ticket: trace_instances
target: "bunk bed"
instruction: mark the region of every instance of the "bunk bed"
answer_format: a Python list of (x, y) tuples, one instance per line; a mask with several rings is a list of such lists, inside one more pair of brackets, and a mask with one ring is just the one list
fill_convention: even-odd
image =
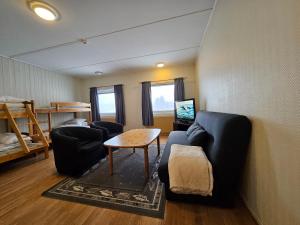
[[(90, 103), (76, 102), (50, 102), (50, 107), (46, 108), (36, 108), (34, 112), (35, 112), (36, 118), (38, 118), (38, 114), (47, 114), (47, 120), (46, 122), (48, 127), (44, 132), (49, 134), (45, 136), (48, 136), (48, 140), (51, 142), (49, 135), (52, 129), (52, 114), (59, 113), (74, 113), (74, 117), (77, 118), (79, 113), (86, 113), (88, 114), (87, 119), (88, 124), (92, 122), (91, 119), (91, 105)], [(45, 123), (44, 120), (43, 123)]]
[[(1, 144), (0, 153), (0, 163), (2, 163), (25, 156), (29, 154), (36, 153), (44, 150), (45, 158), (49, 157), (48, 153), (48, 149), (49, 145), (44, 135), (34, 114), (34, 101), (15, 101), (11, 102), (7, 101), (5, 102), (0, 102), (0, 119), (8, 121), (8, 128), (12, 130), (17, 139), (17, 143), (13, 143), (16, 145), (10, 146), (6, 146), (5, 144)], [(18, 123), (16, 119), (20, 119), (21, 118), (25, 119), (28, 122), (24, 123), (28, 126), (28, 137), (30, 137), (30, 141), (25, 140)]]

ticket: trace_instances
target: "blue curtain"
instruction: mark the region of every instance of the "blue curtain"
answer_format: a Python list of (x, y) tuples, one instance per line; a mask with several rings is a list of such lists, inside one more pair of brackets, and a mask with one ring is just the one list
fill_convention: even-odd
[(92, 121), (100, 121), (100, 113), (99, 109), (98, 92), (98, 88), (96, 87), (91, 87), (90, 90), (90, 99), (91, 107), (92, 117)]
[(115, 102), (116, 112), (116, 122), (121, 124), (124, 125), (125, 125), (125, 107), (123, 91), (123, 85), (114, 85)]
[(152, 105), (151, 96), (151, 82), (143, 82), (142, 85), (142, 115), (143, 125), (146, 126), (150, 126), (154, 124), (153, 115)]
[(177, 101), (181, 101), (185, 99), (184, 89), (184, 85), (183, 78), (176, 78), (174, 81), (174, 100)]

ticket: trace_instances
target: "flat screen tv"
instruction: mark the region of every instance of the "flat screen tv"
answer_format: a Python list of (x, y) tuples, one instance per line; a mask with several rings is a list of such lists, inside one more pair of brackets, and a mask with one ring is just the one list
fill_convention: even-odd
[(193, 99), (185, 99), (187, 100), (179, 101), (175, 101), (175, 116), (177, 121), (190, 122), (194, 121), (196, 113), (195, 112), (195, 100)]

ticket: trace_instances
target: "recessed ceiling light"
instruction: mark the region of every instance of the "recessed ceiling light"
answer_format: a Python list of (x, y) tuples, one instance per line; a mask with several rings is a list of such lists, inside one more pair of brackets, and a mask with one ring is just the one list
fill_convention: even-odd
[(60, 15), (58, 11), (52, 6), (47, 3), (40, 1), (28, 1), (28, 5), (31, 10), (38, 16), (43, 19), (49, 21), (54, 21), (59, 19), (60, 17)]
[(164, 63), (158, 63), (155, 65), (159, 68), (163, 68), (165, 66)]
[(95, 75), (102, 75), (104, 73), (100, 71), (95, 71)]

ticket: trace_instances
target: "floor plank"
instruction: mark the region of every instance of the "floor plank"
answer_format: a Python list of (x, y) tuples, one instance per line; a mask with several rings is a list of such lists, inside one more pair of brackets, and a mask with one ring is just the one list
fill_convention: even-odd
[[(17, 224), (26, 225), (51, 225), (100, 225), (104, 224), (117, 225), (135, 224), (140, 225), (192, 225), (196, 224), (201, 225), (257, 225), (244, 205), (240, 201), (234, 209), (224, 209), (195, 204), (190, 204), (166, 201), (166, 206), (164, 219), (152, 218), (119, 211), (64, 201), (47, 198), (40, 196), (43, 192), (60, 181), (65, 178), (56, 173), (52, 150), (49, 159), (43, 160), (43, 153), (35, 157), (31, 157), (0, 165), (0, 224), (7, 225)], [(166, 137), (161, 137), (161, 144), (166, 143)]]

